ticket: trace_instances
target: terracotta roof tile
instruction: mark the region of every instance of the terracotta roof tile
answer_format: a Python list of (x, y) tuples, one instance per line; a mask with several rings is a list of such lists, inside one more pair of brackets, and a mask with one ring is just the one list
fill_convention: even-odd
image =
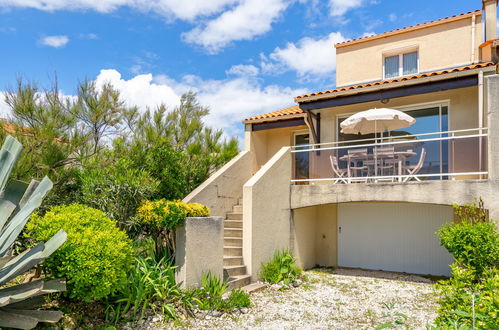
[[(330, 94), (351, 90), (384, 85), (399, 82), (407, 81), (422, 78), (441, 75), (451, 73), (461, 72), (476, 69), (498, 65), (492, 62), (488, 62), (486, 63), (482, 63), (459, 67), (436, 71), (418, 74), (416, 75), (380, 81), (373, 82), (350, 86), (343, 87), (331, 90), (316, 92), (299, 96), (295, 98), (295, 101), (300, 102), (300, 99), (321, 95)], [(285, 119), (283, 117), (296, 117), (303, 116), (304, 111), (300, 109), (298, 105), (251, 117), (244, 120), (243, 122), (251, 122), (264, 120), (274, 120)]]
[(259, 115), (248, 118), (243, 121), (245, 122), (256, 121), (260, 120), (269, 119), (286, 116), (298, 116), (304, 113), (297, 105), (291, 107), (272, 112)]
[(301, 99), (316, 96), (327, 94), (334, 94), (334, 93), (363, 88), (377, 86), (400, 82), (418, 79), (428, 77), (441, 75), (451, 73), (461, 72), (476, 69), (497, 65), (493, 62), (485, 62), (487, 63), (482, 63), (470, 65), (448, 69), (424, 73), (392, 79), (361, 84), (350, 86), (342, 87), (335, 89), (311, 93), (295, 97), (295, 102), (300, 102)]
[(472, 11), (436, 20), (426, 22), (410, 26), (405, 27), (382, 33), (350, 40), (343, 42), (335, 44), (335, 48), (339, 48), (358, 43), (370, 40), (378, 39), (402, 33), (404, 33), (420, 29), (453, 21), (464, 19), (473, 15), (481, 15), (483, 11), (479, 10), (475, 10), (477, 11)]

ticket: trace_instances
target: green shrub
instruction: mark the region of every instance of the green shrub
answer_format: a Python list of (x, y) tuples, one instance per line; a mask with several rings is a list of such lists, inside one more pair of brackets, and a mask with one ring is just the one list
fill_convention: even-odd
[(298, 278), (299, 278), (302, 272), (301, 268), (296, 265), (295, 259), (287, 249), (282, 251), (277, 251), (274, 255), (272, 259), (266, 264), (262, 264), (261, 268), (260, 277), (266, 282), (274, 284), (278, 283), (282, 281), (285, 284), (289, 284)]
[(455, 262), (452, 266), (452, 278), (440, 282), (436, 287), (439, 293), (439, 307), (437, 311), (438, 315), (434, 323), (441, 327), (466, 327), (484, 329), (496, 328), (499, 306), (499, 237), (495, 223), (488, 219), (487, 213), (483, 208), (483, 202), (460, 206), (455, 206), (458, 221), (444, 225), (437, 233), (443, 246), (453, 255)]
[(44, 268), (51, 276), (67, 278), (68, 291), (71, 298), (82, 299), (88, 301), (94, 299), (101, 299), (115, 292), (126, 284), (127, 273), (132, 264), (132, 251), (129, 240), (125, 232), (118, 229), (115, 222), (107, 217), (103, 212), (83, 205), (74, 204), (67, 206), (57, 206), (50, 209), (43, 217), (37, 214), (33, 215), (27, 226), (27, 235), (32, 239), (38, 241), (47, 240), (61, 228), (67, 232), (68, 236), (66, 243), (49, 258), (45, 261)]
[(113, 314), (112, 319), (117, 321), (129, 313), (133, 319), (143, 318), (145, 312), (149, 309), (161, 312), (172, 319), (176, 318), (175, 304), (181, 298), (181, 292), (178, 286), (175, 282), (175, 266), (171, 265), (165, 258), (157, 261), (153, 258), (137, 257), (134, 266), (128, 275), (128, 285), (122, 288), (112, 303), (108, 305), (108, 314)]
[(83, 203), (98, 209), (104, 212), (112, 219), (117, 221), (120, 228), (126, 228), (128, 232), (135, 233), (138, 231), (130, 221), (135, 215), (137, 209), (142, 201), (151, 197), (157, 190), (158, 184), (146, 171), (134, 169), (127, 159), (121, 159), (110, 165), (100, 168), (87, 169), (83, 171), (81, 179), (82, 187), (81, 197)]
[(478, 279), (488, 269), (499, 266), (499, 238), (495, 224), (491, 221), (474, 223), (466, 221), (455, 223), (446, 223), (437, 233), (440, 239), (441, 245), (445, 247), (453, 256), (459, 264), (474, 271)]
[(229, 296), (225, 298), (223, 297), (227, 289), (227, 283), (226, 283), (218, 277), (210, 273), (204, 273), (202, 277), (201, 285), (202, 286), (194, 291), (198, 306), (201, 310), (217, 310), (225, 312), (231, 312), (237, 308), (248, 307), (250, 306), (250, 302), (249, 295), (240, 289), (235, 289), (230, 292)]
[(137, 212), (135, 219), (142, 232), (154, 239), (156, 243), (156, 254), (158, 260), (165, 255), (172, 256), (174, 253), (174, 237), (175, 229), (185, 224), (186, 217), (202, 217), (209, 216), (209, 209), (203, 205), (195, 203), (190, 204), (180, 201), (168, 201), (164, 199), (154, 201), (143, 201)]
[(199, 300), (198, 304), (200, 309), (204, 310), (211, 309), (222, 309), (222, 297), (227, 289), (227, 284), (221, 279), (219, 277), (208, 272), (209, 273), (203, 273), (202, 277), (201, 286), (198, 290), (196, 295)]
[(249, 294), (240, 289), (236, 289), (232, 290), (226, 302), (226, 306), (230, 309), (241, 308), (246, 308), (250, 307), (251, 303), (249, 298)]
[(436, 285), (439, 295), (439, 307), (437, 311), (438, 315), (435, 321), (436, 325), (444, 328), (457, 325), (477, 329), (495, 329), (497, 325), (499, 306), (499, 270), (496, 268), (491, 271), (486, 271), (482, 276), (481, 280), (476, 283), (475, 278), (476, 274), (473, 271), (454, 264), (452, 268), (453, 277), (447, 281), (443, 281)]

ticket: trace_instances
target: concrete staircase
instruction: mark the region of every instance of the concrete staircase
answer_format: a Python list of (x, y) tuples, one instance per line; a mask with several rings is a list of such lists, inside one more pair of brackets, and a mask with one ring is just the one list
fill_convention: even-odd
[(235, 205), (232, 212), (227, 213), (224, 223), (224, 257), (223, 261), (224, 265), (224, 279), (227, 280), (229, 289), (239, 288), (250, 284), (251, 280), (251, 275), (247, 274), (246, 266), (244, 265), (242, 252), (243, 236), (243, 227), (242, 200), (239, 200), (238, 205)]

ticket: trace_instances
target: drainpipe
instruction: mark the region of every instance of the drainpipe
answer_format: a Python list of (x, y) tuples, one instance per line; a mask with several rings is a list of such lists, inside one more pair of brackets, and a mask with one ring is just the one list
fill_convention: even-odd
[(471, 39), (471, 62), (473, 65), (476, 61), (475, 62), (476, 54), (475, 46), (476, 32), (476, 14), (473, 14), (472, 19)]
[[(478, 75), (478, 116), (479, 134), (482, 134), (483, 130), (482, 131), (483, 126), (484, 108), (484, 75), (483, 71), (480, 71)], [(480, 135), (479, 142), (479, 170), (481, 173), (482, 169), (482, 161), (483, 147), (482, 138)], [(482, 179), (482, 175), (480, 175), (480, 179)]]

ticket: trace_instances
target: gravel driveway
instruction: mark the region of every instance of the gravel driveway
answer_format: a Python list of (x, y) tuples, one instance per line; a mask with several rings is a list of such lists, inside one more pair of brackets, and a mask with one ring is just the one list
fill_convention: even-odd
[[(251, 295), (252, 306), (247, 314), (236, 316), (225, 315), (221, 317), (208, 320), (192, 320), (182, 326), (186, 328), (236, 329), (372, 329), (380, 325), (402, 319), (411, 328), (424, 329), (426, 324), (432, 322), (435, 317), (436, 304), (431, 281), (419, 276), (385, 272), (347, 269), (317, 269), (305, 272), (307, 280), (301, 287), (283, 291), (279, 291), (269, 288)], [(396, 313), (402, 313), (409, 317), (406, 321), (402, 316), (395, 316)]]

